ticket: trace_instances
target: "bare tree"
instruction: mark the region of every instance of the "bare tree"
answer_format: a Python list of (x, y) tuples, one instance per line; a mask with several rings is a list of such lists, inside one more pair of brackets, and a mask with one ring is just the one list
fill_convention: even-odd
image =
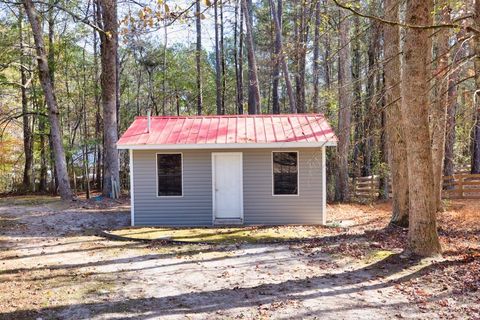
[(202, 41), (201, 30), (201, 13), (200, 0), (196, 0), (196, 9), (195, 13), (196, 15), (196, 60), (197, 80), (196, 78), (197, 84), (197, 114), (200, 115), (202, 114), (203, 96), (202, 80), (201, 63)]
[(38, 16), (35, 8), (31, 0), (24, 0), (23, 4), (31, 25), (36, 48), (39, 76), (45, 98), (49, 111), (48, 113), (50, 122), (52, 146), (55, 159), (55, 166), (58, 179), (58, 189), (60, 195), (63, 200), (70, 200), (72, 197), (67, 170), (66, 162), (61, 133), (60, 125), (58, 117), (59, 111), (55, 95), (53, 90), (45, 48), (42, 31)]
[(33, 148), (32, 129), (30, 123), (30, 118), (28, 110), (27, 84), (27, 71), (25, 55), (25, 50), (23, 28), (23, 11), (20, 7), (18, 18), (19, 28), (19, 45), (21, 57), (20, 61), (21, 91), (22, 116), (23, 124), (23, 136), (25, 161), (24, 165), (23, 184), (23, 188), (26, 192), (32, 189), (32, 179), (33, 157)]
[[(407, 145), (407, 156), (410, 205), (409, 214), (408, 249), (414, 254), (425, 256), (438, 255), (441, 251), (436, 224), (436, 214), (434, 190), (433, 167), (429, 123), (429, 83), (432, 42), (430, 29), (425, 28), (405, 28), (404, 61), (401, 85), (403, 128)], [(431, 13), (433, 9), (433, 2), (429, 0), (408, 0), (406, 6), (405, 23), (417, 25), (432, 25)]]
[(254, 114), (259, 113), (260, 109), (260, 92), (258, 80), (258, 75), (257, 66), (254, 48), (253, 33), (252, 19), (252, 15), (251, 0), (242, 0), (242, 6), (245, 18), (246, 32), (247, 55), (248, 61), (248, 79), (249, 83), (248, 90), (248, 114)]
[(288, 66), (285, 56), (283, 52), (283, 41), (281, 32), (282, 32), (280, 19), (281, 11), (280, 7), (281, 3), (281, 0), (279, 0), (279, 12), (275, 7), (274, 0), (270, 0), (270, 4), (272, 16), (275, 26), (275, 41), (276, 47), (278, 44), (278, 58), (282, 67), (288, 98), (289, 96), (290, 110), (291, 113), (296, 113), (297, 109), (296, 106), (296, 102), (290, 78)]
[(101, 45), (101, 79), (103, 111), (104, 145), (104, 157), (103, 194), (106, 196), (113, 195), (115, 186), (111, 182), (119, 184), (119, 163), (118, 152), (116, 148), (116, 143), (118, 139), (117, 124), (117, 60), (117, 6), (115, 0), (100, 0), (99, 3), (104, 31), (100, 33)]
[[(384, 25), (384, 37), (385, 63), (384, 68), (386, 97), (386, 123), (387, 137), (389, 149), (389, 160), (392, 182), (392, 191), (393, 199), (391, 223), (397, 225), (404, 227), (408, 227), (409, 194), (408, 187), (408, 172), (407, 163), (404, 158), (406, 151), (406, 143), (404, 133), (402, 129), (401, 98), (400, 77), (401, 71), (400, 48), (400, 31), (398, 26)], [(385, 16), (387, 20), (397, 21), (399, 17), (399, 5), (397, 0), (385, 0)]]
[(320, 35), (321, 13), (321, 1), (317, 0), (315, 8), (315, 19), (314, 30), (313, 53), (313, 64), (312, 69), (313, 75), (313, 93), (312, 102), (313, 112), (317, 113), (319, 110), (319, 85), (320, 65), (319, 61), (320, 57)]
[[(475, 72), (475, 82), (476, 88), (474, 97), (475, 103), (475, 122), (473, 130), (472, 152), (471, 173), (480, 173), (480, 34), (476, 33), (474, 39), (474, 44), (475, 58), (474, 62)], [(477, 30), (480, 30), (480, 0), (475, 0), (474, 16), (475, 26)]]
[(348, 172), (348, 161), (350, 146), (351, 116), (352, 94), (351, 86), (352, 82), (352, 78), (350, 66), (349, 23), (348, 16), (344, 10), (340, 10), (339, 34), (338, 73), (338, 96), (339, 100), (338, 123), (338, 128), (337, 163), (336, 181), (335, 200), (340, 201), (346, 201), (349, 197)]
[[(442, 204), (441, 199), (442, 182), (443, 166), (445, 150), (446, 119), (447, 117), (447, 98), (448, 82), (447, 71), (449, 60), (449, 43), (450, 29), (441, 29), (437, 31), (435, 40), (436, 50), (436, 70), (434, 71), (435, 91), (435, 97), (432, 104), (431, 113), (432, 152), (434, 184), (435, 202), (436, 210), (440, 209)], [(450, 23), (450, 8), (447, 0), (441, 0), (437, 5), (440, 11), (440, 19), (442, 23)]]
[(222, 90), (223, 77), (221, 57), (220, 29), (218, 9), (218, 2), (220, 1), (215, 1), (214, 6), (214, 13), (215, 35), (215, 80), (216, 86), (216, 104), (217, 114), (223, 114), (223, 88)]

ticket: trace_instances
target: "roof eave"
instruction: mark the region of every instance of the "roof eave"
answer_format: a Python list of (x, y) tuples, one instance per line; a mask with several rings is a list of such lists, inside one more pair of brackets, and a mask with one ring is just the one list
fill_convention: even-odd
[(264, 143), (239, 143), (217, 144), (162, 144), (158, 145), (152, 144), (137, 144), (129, 145), (125, 144), (117, 145), (117, 149), (132, 150), (184, 150), (189, 149), (193, 150), (204, 149), (243, 149), (288, 148), (316, 148), (336, 146), (338, 141), (331, 141), (309, 142), (286, 142)]

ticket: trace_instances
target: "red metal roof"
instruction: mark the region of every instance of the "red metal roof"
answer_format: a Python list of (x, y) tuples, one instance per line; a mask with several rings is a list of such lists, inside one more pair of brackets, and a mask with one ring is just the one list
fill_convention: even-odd
[(271, 144), (283, 147), (296, 146), (314, 147), (326, 145), (336, 145), (337, 138), (323, 114), (282, 114), (278, 115), (255, 115), (191, 116), (151, 116), (151, 122), (150, 133), (147, 128), (147, 117), (136, 117), (133, 123), (121, 137), (117, 144), (118, 148), (123, 149), (173, 147), (193, 148), (200, 147), (206, 148), (229, 147), (266, 147)]

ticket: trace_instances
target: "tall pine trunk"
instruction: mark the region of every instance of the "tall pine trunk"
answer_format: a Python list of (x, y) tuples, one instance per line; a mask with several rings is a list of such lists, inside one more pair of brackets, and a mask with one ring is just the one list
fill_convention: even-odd
[[(474, 102), (475, 101), (474, 109), (475, 115), (475, 121), (473, 130), (472, 155), (471, 168), (471, 172), (476, 174), (480, 173), (480, 35), (478, 32), (474, 37), (474, 46), (475, 56), (474, 60), (475, 74), (475, 85), (476, 85)], [(478, 31), (480, 27), (480, 0), (475, 0), (475, 11), (474, 16), (475, 26)]]
[(202, 44), (201, 29), (201, 23), (200, 0), (196, 0), (196, 58), (196, 67), (197, 75), (196, 79), (197, 89), (197, 114), (200, 115), (202, 114), (203, 94), (202, 82), (201, 61)]
[(351, 83), (352, 77), (350, 67), (350, 54), (349, 21), (346, 12), (340, 9), (339, 36), (339, 41), (338, 78), (338, 94), (339, 100), (338, 123), (338, 129), (337, 162), (335, 201), (345, 201), (349, 199), (349, 179), (348, 163), (350, 147), (351, 115), (352, 96)]
[[(279, 58), (281, 66), (282, 66), (285, 83), (287, 94), (289, 98), (290, 110), (291, 113), (296, 113), (297, 110), (295, 98), (292, 85), (290, 79), (290, 75), (287, 62), (284, 54), (283, 53), (283, 42), (281, 25), (280, 18), (281, 10), (277, 11), (273, 0), (270, 0), (270, 5), (271, 9), (272, 17), (274, 21), (275, 29), (275, 34), (276, 42), (278, 41), (279, 54)], [(279, 0), (280, 4), (281, 0)]]
[[(281, 53), (282, 55), (281, 38), (282, 22), (283, 0), (277, 0), (277, 10), (278, 11), (274, 12), (276, 8), (272, 7), (273, 0), (270, 0), (270, 7), (275, 27), (275, 39), (273, 49), (274, 64), (273, 68), (272, 81), (272, 114), (280, 114), (279, 90), (279, 86), (281, 63)], [(278, 21), (278, 28), (280, 31), (279, 33), (277, 29), (277, 24), (275, 20), (275, 14)]]
[[(441, 197), (443, 168), (445, 149), (446, 119), (447, 117), (447, 98), (448, 84), (447, 71), (449, 60), (449, 43), (450, 29), (441, 29), (437, 31), (436, 39), (436, 68), (434, 76), (435, 85), (434, 92), (434, 101), (431, 110), (432, 153), (434, 184), (435, 204), (436, 210), (441, 209)], [(440, 23), (450, 23), (450, 8), (446, 0), (441, 0), (438, 4), (440, 12)]]
[(63, 200), (69, 200), (73, 197), (69, 182), (65, 154), (63, 145), (60, 125), (58, 117), (59, 111), (52, 85), (43, 38), (42, 30), (37, 13), (31, 0), (24, 0), (23, 4), (32, 28), (32, 31), (35, 43), (37, 57), (39, 76), (45, 98), (47, 104), (51, 130), (51, 138), (55, 162), (55, 167), (58, 178), (58, 190), (60, 195)]
[(32, 190), (33, 147), (32, 131), (30, 123), (30, 118), (28, 114), (27, 80), (26, 69), (26, 64), (24, 43), (23, 24), (23, 12), (20, 7), (18, 19), (19, 25), (19, 46), (21, 54), (20, 64), (21, 88), (22, 119), (23, 121), (23, 142), (25, 158), (23, 180), (23, 188), (26, 192)]
[(319, 87), (320, 65), (319, 61), (320, 55), (320, 35), (321, 13), (321, 1), (317, 0), (315, 8), (315, 20), (314, 29), (313, 52), (313, 64), (312, 69), (313, 75), (312, 79), (313, 83), (313, 88), (312, 107), (314, 113), (319, 113)]
[(215, 1), (214, 6), (215, 42), (215, 72), (216, 94), (216, 114), (223, 114), (223, 91), (222, 87), (223, 79), (222, 81), (223, 76), (221, 59), (220, 38), (220, 27), (218, 19), (219, 14), (218, 13), (218, 2), (220, 1)]
[(252, 17), (253, 13), (252, 7), (251, 0), (241, 0), (244, 14), (245, 18), (246, 31), (247, 58), (248, 58), (248, 114), (255, 114), (261, 109), (260, 104), (260, 92), (258, 80), (257, 62), (256, 61), (253, 37), (253, 19)]
[(99, 0), (104, 31), (100, 34), (101, 44), (101, 67), (102, 71), (101, 78), (103, 113), (104, 143), (104, 157), (103, 162), (104, 166), (103, 183), (103, 195), (106, 196), (113, 194), (113, 188), (112, 181), (119, 185), (119, 163), (118, 152), (116, 148), (116, 143), (118, 139), (117, 124), (117, 48), (117, 8), (115, 0)]
[[(432, 31), (428, 29), (406, 28), (405, 33), (405, 42), (403, 50), (404, 62), (401, 85), (403, 128), (407, 145), (407, 163), (408, 167), (410, 207), (409, 212), (408, 248), (414, 255), (429, 256), (440, 254), (441, 250), (437, 232), (435, 203), (432, 155), (429, 125), (429, 109), (430, 105), (429, 92), (429, 85), (432, 42), (431, 37)], [(429, 0), (408, 0), (406, 6), (405, 23), (416, 25), (432, 25), (431, 14), (433, 10), (433, 2)]]
[(460, 34), (456, 34), (456, 40), (457, 42), (454, 48), (458, 48), (453, 56), (452, 63), (454, 68), (448, 77), (447, 102), (447, 110), (446, 127), (445, 144), (444, 159), (443, 176), (450, 176), (454, 174), (455, 167), (454, 158), (454, 146), (456, 138), (456, 123), (457, 101), (457, 83), (459, 80), (459, 68), (456, 67), (458, 63), (464, 56), (464, 51), (465, 51), (458, 40), (460, 38)]
[[(389, 164), (391, 173), (393, 202), (391, 223), (399, 226), (408, 227), (409, 198), (408, 175), (407, 161), (405, 161), (406, 147), (405, 135), (402, 126), (401, 99), (400, 74), (401, 74), (400, 45), (400, 31), (398, 26), (384, 25), (384, 31), (385, 45), (384, 43), (385, 59), (384, 71), (385, 75), (386, 121), (387, 138), (389, 149)], [(385, 16), (387, 20), (396, 21), (399, 19), (399, 5), (397, 0), (385, 0)]]

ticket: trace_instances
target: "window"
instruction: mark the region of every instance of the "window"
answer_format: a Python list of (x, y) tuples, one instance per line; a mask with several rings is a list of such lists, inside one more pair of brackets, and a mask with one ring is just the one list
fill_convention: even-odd
[(298, 152), (273, 152), (272, 161), (273, 159), (273, 195), (298, 195)]
[(182, 196), (182, 154), (157, 154), (157, 196)]

